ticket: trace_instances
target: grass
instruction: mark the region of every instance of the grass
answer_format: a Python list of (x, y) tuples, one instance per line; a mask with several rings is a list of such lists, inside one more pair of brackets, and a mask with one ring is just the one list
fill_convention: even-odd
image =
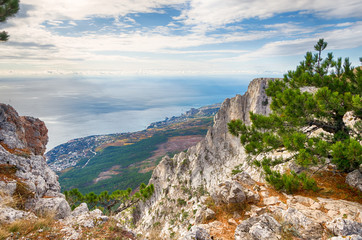
[(322, 171), (313, 176), (317, 183), (320, 190), (316, 192), (310, 191), (302, 191), (297, 193), (306, 197), (317, 198), (315, 197), (329, 198), (339, 200), (344, 200), (356, 202), (362, 204), (362, 193), (346, 184), (345, 181), (346, 177), (346, 173), (335, 173), (332, 171)]
[[(19, 220), (14, 222), (10, 224), (0, 224), (0, 240), (11, 239), (50, 239), (61, 240), (65, 238), (65, 233), (61, 231), (63, 229), (63, 225), (59, 222), (54, 220), (53, 215), (52, 214), (37, 219), (29, 220)], [(78, 230), (82, 235), (81, 239), (109, 239), (116, 240), (116, 239), (123, 240), (121, 239), (133, 240), (137, 239), (131, 234), (122, 228), (115, 219), (111, 219), (106, 222), (102, 224), (97, 225), (92, 228), (78, 228)]]
[(23, 219), (12, 222), (14, 223), (6, 224), (2, 224), (0, 228), (0, 240), (6, 239), (7, 238), (12, 235), (16, 234), (17, 238), (31, 234), (31, 235), (40, 239), (41, 239), (41, 236), (46, 236), (44, 235), (48, 234), (53, 231), (55, 225), (54, 214), (48, 214), (48, 215), (35, 219)]

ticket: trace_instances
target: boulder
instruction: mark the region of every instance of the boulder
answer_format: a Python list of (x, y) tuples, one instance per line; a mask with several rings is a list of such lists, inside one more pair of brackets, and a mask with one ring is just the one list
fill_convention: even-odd
[(352, 187), (357, 189), (362, 192), (362, 173), (357, 169), (349, 173), (346, 177), (346, 183)]
[(246, 195), (245, 195), (243, 186), (239, 183), (235, 181), (233, 181), (229, 194), (229, 195), (227, 198), (227, 202), (230, 203), (242, 203), (246, 201)]
[(197, 226), (193, 226), (186, 234), (182, 239), (183, 240), (210, 240), (212, 239), (208, 231), (201, 227)]
[(211, 220), (215, 218), (215, 212), (212, 210), (208, 208), (207, 208), (205, 212), (204, 213), (204, 219), (207, 220)]
[(218, 187), (212, 195), (212, 197), (217, 204), (221, 204), (222, 203), (226, 204), (233, 203), (243, 203), (245, 202), (247, 197), (246, 198), (245, 192), (244, 194), (245, 188), (237, 181), (233, 181), (231, 182), (227, 181), (218, 185)]
[(36, 217), (33, 213), (27, 212), (26, 211), (18, 210), (8, 207), (4, 206), (0, 206), (0, 225), (6, 223), (4, 224), (8, 224), (20, 219), (35, 219)]
[(294, 228), (298, 230), (299, 235), (303, 237), (305, 239), (321, 239), (323, 233), (323, 229), (321, 225), (315, 222), (296, 209), (291, 207), (286, 210), (287, 211), (282, 211), (282, 216), (285, 222), (291, 224)]
[(338, 218), (326, 224), (327, 227), (334, 235), (339, 236), (343, 236), (354, 235), (352, 234), (358, 235), (362, 237), (362, 223), (349, 220), (341, 218)]
[(41, 215), (48, 214), (55, 214), (55, 218), (58, 219), (63, 219), (67, 217), (71, 214), (71, 210), (69, 205), (65, 199), (63, 198), (43, 198), (38, 200), (35, 204), (34, 211), (39, 214)]
[(86, 203), (82, 203), (72, 211), (71, 216), (76, 217), (84, 214), (88, 214), (89, 212), (89, 211), (88, 207)]
[(253, 239), (264, 240), (270, 239), (271, 240), (276, 240), (281, 239), (280, 233), (282, 229), (280, 224), (269, 214), (265, 213), (260, 216), (250, 218), (244, 221), (238, 225), (235, 231), (235, 240)]
[(238, 173), (233, 176), (232, 179), (233, 180), (234, 180), (238, 181), (244, 185), (253, 186), (255, 185), (255, 181), (253, 180), (249, 174), (244, 171), (239, 173)]

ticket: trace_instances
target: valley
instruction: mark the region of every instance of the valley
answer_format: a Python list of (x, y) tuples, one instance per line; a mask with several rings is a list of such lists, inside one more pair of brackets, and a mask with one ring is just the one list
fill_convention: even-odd
[(63, 191), (78, 188), (82, 193), (93, 192), (97, 193), (107, 190), (111, 192), (118, 189), (135, 188), (142, 182), (147, 183), (151, 176), (153, 170), (163, 156), (170, 155), (183, 151), (196, 144), (203, 139), (206, 134), (207, 130), (213, 124), (213, 117), (219, 109), (219, 104), (212, 105), (190, 110), (178, 117), (167, 118), (163, 121), (153, 123), (146, 129), (141, 131), (130, 133), (119, 133), (107, 135), (91, 136), (72, 140), (64, 144), (58, 146), (46, 153), (47, 161), (49, 165), (59, 176), (59, 180)]

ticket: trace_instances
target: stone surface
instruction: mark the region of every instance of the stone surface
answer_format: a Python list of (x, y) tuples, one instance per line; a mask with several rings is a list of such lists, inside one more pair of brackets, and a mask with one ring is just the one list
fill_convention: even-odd
[(232, 179), (233, 180), (235, 180), (239, 182), (244, 185), (253, 186), (254, 186), (256, 182), (253, 180), (249, 174), (243, 171), (243, 172), (238, 173), (233, 176)]
[(242, 203), (246, 201), (246, 195), (245, 195), (243, 186), (239, 183), (235, 181), (233, 181), (229, 194), (229, 195), (227, 198), (227, 203)]
[(48, 211), (54, 212), (57, 218), (63, 218), (70, 214), (70, 209), (69, 205), (65, 200), (64, 195), (60, 193), (60, 186), (58, 181), (58, 177), (48, 166), (43, 155), (46, 149), (48, 138), (47, 133), (48, 131), (45, 125), (41, 120), (31, 117), (23, 117), (19, 116), (15, 109), (8, 105), (0, 104), (0, 191), (10, 197), (16, 193), (21, 196), (25, 203), (24, 206), (26, 210), (42, 214)]
[(6, 224), (11, 223), (17, 220), (22, 219), (35, 219), (36, 217), (33, 213), (27, 212), (26, 211), (18, 210), (8, 207), (4, 206), (0, 206), (0, 225), (2, 224)]
[(334, 220), (333, 221), (326, 224), (327, 228), (334, 234), (338, 236), (339, 235), (343, 236), (354, 235), (352, 234), (358, 235), (362, 237), (362, 223), (349, 220), (341, 218), (338, 218)]
[(62, 222), (71, 227), (81, 226), (87, 228), (92, 228), (105, 222), (109, 220), (109, 217), (104, 215), (101, 210), (97, 209), (93, 210), (94, 211), (89, 211), (86, 203), (81, 203), (78, 207), (74, 209), (72, 213), (67, 216)]
[(346, 183), (352, 187), (357, 189), (362, 192), (362, 173), (357, 169), (349, 173), (346, 177)]
[(212, 210), (208, 208), (207, 208), (204, 214), (204, 219), (207, 220), (211, 220), (215, 218), (215, 212)]
[(303, 238), (314, 239), (321, 239), (323, 231), (323, 229), (320, 224), (317, 223), (312, 220), (299, 211), (294, 208), (288, 208), (287, 210), (283, 212), (282, 216), (285, 222), (290, 224), (294, 226), (294, 227)]
[(204, 228), (197, 226), (193, 226), (186, 234), (182, 239), (183, 240), (210, 240), (212, 239), (209, 233)]
[(36, 213), (43, 215), (44, 214), (50, 213), (54, 213), (56, 219), (63, 219), (67, 217), (71, 214), (71, 210), (69, 205), (65, 199), (61, 198), (42, 198), (37, 201), (35, 205), (34, 210)]
[(281, 226), (273, 217), (266, 213), (260, 216), (254, 217), (249, 218), (238, 225), (235, 231), (235, 240), (253, 239), (264, 240), (270, 239), (274, 240), (281, 239), (280, 232), (281, 234)]
[(361, 119), (356, 116), (353, 111), (349, 111), (344, 114), (343, 119), (344, 124), (348, 127), (350, 135), (353, 137), (356, 137), (361, 135), (360, 131), (355, 127), (356, 123), (361, 121)]
[(71, 212), (71, 216), (75, 217), (79, 216), (83, 214), (88, 214), (89, 212), (89, 211), (88, 207), (86, 203), (82, 203)]
[(19, 116), (15, 109), (10, 106), (11, 105), (0, 104), (0, 142), (10, 149), (14, 150), (21, 149), (25, 152), (29, 151), (36, 155), (43, 155), (46, 149), (46, 145), (48, 141), (47, 131), (48, 131), (45, 125), (41, 120), (31, 117), (26, 116), (22, 117)]
[(221, 204), (222, 203), (226, 204), (231, 203), (242, 203), (246, 201), (246, 197), (245, 192), (244, 194), (245, 189), (238, 181), (234, 181), (230, 182), (228, 181), (221, 184), (214, 190), (214, 195), (213, 193), (212, 197), (217, 204)]
[(353, 234), (355, 235), (342, 236), (334, 237), (330, 238), (330, 240), (362, 240), (362, 237), (358, 235)]

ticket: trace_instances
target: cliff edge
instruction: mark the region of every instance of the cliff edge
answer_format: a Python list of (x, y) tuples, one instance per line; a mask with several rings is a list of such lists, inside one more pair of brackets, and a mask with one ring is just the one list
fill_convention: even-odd
[[(330, 199), (314, 196), (314, 197), (291, 195), (277, 192), (265, 183), (262, 171), (250, 163), (239, 138), (231, 136), (228, 131), (227, 123), (234, 119), (240, 119), (250, 125), (249, 112), (267, 115), (271, 112), (269, 105), (271, 101), (265, 93), (270, 78), (260, 78), (252, 80), (246, 93), (224, 101), (219, 111), (214, 118), (214, 125), (209, 130), (204, 140), (193, 147), (172, 157), (164, 157), (154, 171), (150, 181), (155, 187), (155, 192), (150, 200), (139, 205), (134, 213), (134, 219), (138, 231), (147, 239), (268, 239), (341, 239), (347, 235), (352, 239), (362, 239), (361, 209), (362, 205), (358, 202)], [(286, 171), (292, 167), (285, 164), (278, 167), (282, 170)], [(276, 154), (289, 154), (281, 152)]]
[(0, 104), (0, 222), (9, 223), (22, 218), (31, 217), (48, 212), (53, 212), (58, 219), (67, 217), (70, 213), (70, 208), (64, 197), (60, 192), (60, 187), (57, 175), (49, 168), (43, 155), (46, 149), (48, 138), (47, 133), (48, 131), (43, 121), (36, 118), (24, 116), (19, 116), (15, 109), (9, 105)]

